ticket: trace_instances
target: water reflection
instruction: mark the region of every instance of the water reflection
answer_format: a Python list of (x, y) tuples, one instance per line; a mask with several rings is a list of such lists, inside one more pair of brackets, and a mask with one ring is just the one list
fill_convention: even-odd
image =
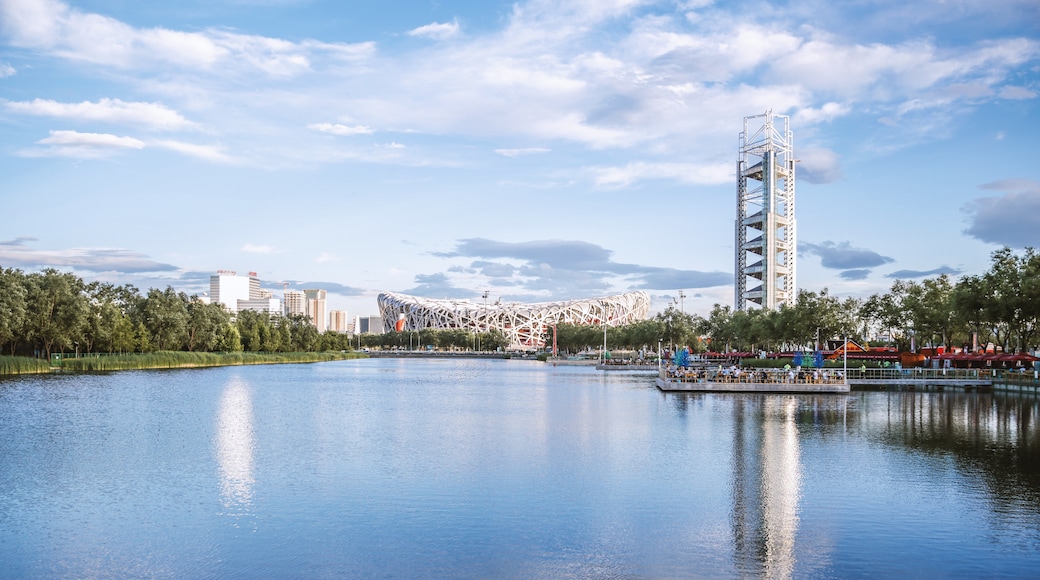
[(253, 405), (249, 386), (240, 377), (233, 377), (227, 383), (222, 394), (217, 422), (216, 454), (221, 478), (221, 500), (228, 516), (242, 516), (250, 514), (253, 501), (255, 437), (253, 427)]
[(732, 521), (735, 564), (741, 574), (774, 578), (791, 578), (795, 571), (796, 536), (798, 531), (802, 473), (800, 457), (799, 423), (832, 423), (845, 420), (847, 399), (785, 396), (752, 397), (736, 395), (733, 400), (734, 425), (732, 471)]
[(991, 494), (998, 510), (1028, 506), (1035, 511), (1040, 511), (1040, 428), (1035, 420), (1040, 410), (1040, 399), (1030, 394), (942, 392), (907, 392), (893, 394), (882, 401), (877, 399), (867, 399), (874, 404), (864, 404), (865, 427), (869, 430), (868, 435), (891, 445), (908, 448), (928, 455), (953, 457), (964, 472), (979, 476), (980, 490)]

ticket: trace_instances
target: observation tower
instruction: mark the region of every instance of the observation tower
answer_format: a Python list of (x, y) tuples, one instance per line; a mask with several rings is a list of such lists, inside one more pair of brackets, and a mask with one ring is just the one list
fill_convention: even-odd
[(737, 212), (735, 224), (735, 310), (743, 310), (755, 306), (771, 309), (796, 302), (796, 280), (795, 160), (793, 156), (793, 137), (788, 116), (773, 114), (771, 110), (759, 115), (744, 117), (744, 130), (740, 133), (737, 169)]

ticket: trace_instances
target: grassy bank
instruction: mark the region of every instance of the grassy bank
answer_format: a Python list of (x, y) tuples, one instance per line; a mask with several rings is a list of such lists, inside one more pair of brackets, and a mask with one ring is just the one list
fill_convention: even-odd
[[(257, 364), (304, 363), (360, 358), (368, 356), (360, 353), (323, 352), (259, 353), (212, 353), (169, 351), (151, 353), (95, 356), (82, 356), (78, 358), (69, 358), (61, 360), (61, 370), (68, 372), (79, 372), (210, 367)], [(47, 361), (25, 357), (0, 357), (0, 374), (25, 374), (50, 372), (51, 368)]]
[(0, 356), (0, 375), (37, 374), (50, 372), (50, 366), (47, 360), (26, 357)]

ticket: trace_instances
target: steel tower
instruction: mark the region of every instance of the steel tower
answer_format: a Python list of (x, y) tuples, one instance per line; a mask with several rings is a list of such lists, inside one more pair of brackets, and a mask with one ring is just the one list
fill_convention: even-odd
[(789, 117), (767, 111), (763, 114), (744, 118), (744, 130), (740, 133), (737, 169), (737, 215), (735, 223), (735, 310), (744, 310), (753, 305), (771, 309), (796, 302), (796, 280), (795, 161), (793, 155), (793, 139)]

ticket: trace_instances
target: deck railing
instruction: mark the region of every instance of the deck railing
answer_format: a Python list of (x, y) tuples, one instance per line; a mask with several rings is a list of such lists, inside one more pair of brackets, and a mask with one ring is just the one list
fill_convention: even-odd
[(842, 369), (803, 369), (799, 371), (795, 369), (747, 369), (724, 367), (720, 370), (716, 367), (705, 368), (663, 368), (660, 372), (660, 377), (665, 380), (684, 382), (721, 383), (776, 384), (843, 384), (847, 381)]

